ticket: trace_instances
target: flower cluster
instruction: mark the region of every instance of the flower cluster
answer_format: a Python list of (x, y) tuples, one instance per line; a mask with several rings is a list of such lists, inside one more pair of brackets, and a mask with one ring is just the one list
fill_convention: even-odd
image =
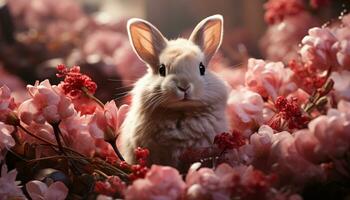
[(72, 99), (80, 97), (83, 93), (84, 92), (86, 92), (90, 94), (94, 94), (97, 88), (97, 87), (96, 83), (92, 81), (92, 80), (89, 76), (82, 74), (81, 74), (79, 66), (73, 66), (73, 67), (69, 69), (64, 65), (58, 65), (57, 68), (58, 71), (57, 76), (60, 77), (64, 77), (64, 80), (59, 86), (67, 96), (71, 97)]
[(282, 96), (281, 96), (276, 99), (275, 106), (276, 110), (277, 108), (277, 113), (272, 117), (268, 123), (269, 126), (276, 130), (281, 130), (285, 129), (284, 126), (287, 126), (289, 130), (290, 129), (298, 129), (305, 128), (308, 122), (309, 122), (309, 118), (303, 111), (300, 107), (297, 102), (298, 101), (296, 97), (294, 97), (290, 100), (289, 100)]
[(216, 144), (220, 149), (225, 150), (237, 148), (238, 148), (246, 143), (244, 139), (240, 133), (236, 131), (231, 132), (233, 133), (222, 133), (214, 137), (214, 144)]

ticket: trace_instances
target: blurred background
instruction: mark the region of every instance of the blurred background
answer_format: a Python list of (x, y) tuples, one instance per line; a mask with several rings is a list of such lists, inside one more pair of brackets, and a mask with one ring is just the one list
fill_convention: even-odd
[[(81, 66), (81, 70), (91, 76), (97, 83), (98, 87), (97, 96), (103, 101), (115, 99), (118, 104), (124, 101), (128, 91), (132, 88), (132, 83), (144, 74), (146, 70), (145, 65), (139, 61), (130, 46), (126, 33), (126, 20), (132, 17), (138, 17), (148, 20), (157, 27), (167, 38), (172, 39), (182, 36), (187, 37), (198, 22), (208, 16), (215, 14), (223, 14), (225, 22), (224, 41), (220, 50), (211, 63), (213, 69), (234, 87), (235, 79), (240, 79), (237, 69), (243, 68), (248, 57), (253, 57), (285, 62), (294, 57), (300, 41), (310, 27), (329, 23), (328, 19), (338, 16), (349, 7), (349, 0), (335, 0), (329, 5), (316, 9), (307, 8), (301, 15), (285, 17), (280, 23), (267, 24), (264, 19), (266, 0), (179, 0), (175, 1), (151, 0), (0, 0), (0, 84), (6, 84), (15, 92), (24, 89), (26, 84), (33, 84), (37, 80), (50, 79), (51, 84), (56, 84), (60, 81), (56, 76), (56, 65), (63, 64), (70, 66), (77, 65)], [(18, 102), (26, 97), (23, 92), (18, 92)]]

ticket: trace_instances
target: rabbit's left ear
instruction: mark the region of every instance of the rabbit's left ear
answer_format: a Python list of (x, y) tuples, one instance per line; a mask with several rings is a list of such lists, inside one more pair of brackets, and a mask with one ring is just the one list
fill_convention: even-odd
[(190, 40), (194, 43), (199, 46), (204, 53), (206, 58), (206, 62), (208, 63), (213, 55), (214, 55), (219, 48), (221, 44), (223, 36), (223, 19), (222, 15), (215, 15), (208, 17), (203, 20), (196, 26), (191, 35), (189, 39)]

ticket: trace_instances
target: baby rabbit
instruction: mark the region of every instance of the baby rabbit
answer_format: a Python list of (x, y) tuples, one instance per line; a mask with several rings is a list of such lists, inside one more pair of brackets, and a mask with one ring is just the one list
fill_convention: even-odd
[(128, 163), (135, 163), (134, 150), (139, 146), (150, 150), (149, 164), (169, 165), (175, 167), (180, 167), (179, 157), (187, 148), (206, 147), (212, 145), (215, 135), (228, 130), (225, 112), (227, 97), (227, 88), (224, 82), (206, 68), (211, 58), (217, 51), (221, 43), (223, 35), (223, 19), (221, 15), (215, 15), (202, 20), (196, 27), (188, 40), (181, 38), (174, 40), (168, 40), (149, 22), (139, 19), (129, 19), (127, 26), (129, 38), (134, 50), (140, 59), (148, 65), (148, 71), (141, 79), (136, 82), (135, 86), (131, 92), (132, 98), (130, 109), (122, 126), (120, 138), (121, 152)]

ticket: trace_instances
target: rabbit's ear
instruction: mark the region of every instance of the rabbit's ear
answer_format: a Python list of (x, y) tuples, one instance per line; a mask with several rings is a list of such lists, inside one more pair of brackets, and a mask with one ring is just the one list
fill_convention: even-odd
[(206, 62), (209, 62), (211, 58), (216, 52), (220, 46), (222, 41), (223, 33), (223, 19), (222, 15), (214, 15), (209, 17), (208, 17), (203, 20), (196, 26), (191, 35), (189, 39), (190, 40), (201, 48), (204, 53), (206, 58)]
[(148, 22), (141, 19), (132, 18), (128, 21), (127, 25), (128, 35), (134, 50), (140, 59), (147, 63), (152, 67), (159, 66), (159, 55), (166, 45), (167, 41), (163, 36), (158, 29)]

